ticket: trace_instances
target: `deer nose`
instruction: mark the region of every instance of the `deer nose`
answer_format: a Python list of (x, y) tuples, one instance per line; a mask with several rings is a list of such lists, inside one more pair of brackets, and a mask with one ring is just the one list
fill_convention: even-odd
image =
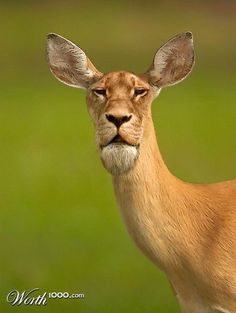
[(108, 121), (112, 123), (118, 128), (124, 123), (130, 121), (132, 117), (132, 115), (117, 116), (110, 114), (105, 114), (106, 117)]

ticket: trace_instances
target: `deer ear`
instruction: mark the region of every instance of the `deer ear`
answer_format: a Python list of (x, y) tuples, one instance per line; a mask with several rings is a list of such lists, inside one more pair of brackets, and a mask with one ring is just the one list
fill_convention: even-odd
[(191, 71), (193, 67), (194, 63), (194, 55), (193, 38), (191, 32), (186, 32), (176, 36), (171, 39), (160, 48), (155, 55), (153, 63), (149, 71), (145, 74), (148, 78), (149, 82), (156, 87), (161, 88), (166, 86), (173, 85), (183, 80)]
[(98, 71), (87, 57), (83, 50), (68, 40), (54, 33), (50, 33), (47, 37), (47, 46), (46, 50), (47, 60), (50, 70), (57, 79), (66, 84), (74, 87), (87, 89), (90, 85), (102, 76), (102, 73)]

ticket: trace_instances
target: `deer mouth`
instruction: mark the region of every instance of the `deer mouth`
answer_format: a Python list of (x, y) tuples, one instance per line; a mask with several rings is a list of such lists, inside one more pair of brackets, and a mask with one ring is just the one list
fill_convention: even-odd
[(108, 171), (113, 175), (119, 175), (127, 173), (134, 165), (139, 156), (139, 144), (137, 145), (131, 144), (124, 139), (121, 135), (117, 134), (105, 145), (101, 146), (100, 155), (103, 164)]
[(118, 134), (114, 136), (106, 145), (102, 146), (102, 148), (106, 147), (110, 145), (125, 145), (129, 146), (138, 147), (138, 145), (128, 143), (123, 137)]
[(113, 137), (113, 139), (107, 144), (113, 144), (111, 143), (120, 144), (128, 144), (118, 133), (117, 135)]

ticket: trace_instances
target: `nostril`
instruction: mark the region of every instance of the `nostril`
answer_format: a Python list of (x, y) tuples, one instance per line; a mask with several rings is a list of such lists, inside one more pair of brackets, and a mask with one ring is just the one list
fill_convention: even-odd
[(112, 123), (118, 128), (124, 123), (129, 121), (132, 117), (132, 115), (122, 116), (118, 117), (111, 114), (105, 114), (106, 117), (108, 121)]
[(105, 114), (108, 121), (109, 121), (115, 124), (116, 120), (115, 116), (114, 116), (110, 114)]
[(128, 115), (130, 116), (123, 116), (122, 119), (122, 123), (130, 121), (130, 120), (132, 117), (132, 115)]

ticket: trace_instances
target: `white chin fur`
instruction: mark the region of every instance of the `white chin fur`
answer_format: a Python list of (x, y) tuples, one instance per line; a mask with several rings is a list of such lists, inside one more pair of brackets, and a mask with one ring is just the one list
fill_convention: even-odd
[(129, 170), (133, 168), (134, 164), (138, 157), (138, 148), (134, 146), (127, 145), (127, 144), (114, 143), (104, 147), (101, 151), (101, 158), (104, 165), (107, 170), (113, 175), (119, 175), (127, 173)]

